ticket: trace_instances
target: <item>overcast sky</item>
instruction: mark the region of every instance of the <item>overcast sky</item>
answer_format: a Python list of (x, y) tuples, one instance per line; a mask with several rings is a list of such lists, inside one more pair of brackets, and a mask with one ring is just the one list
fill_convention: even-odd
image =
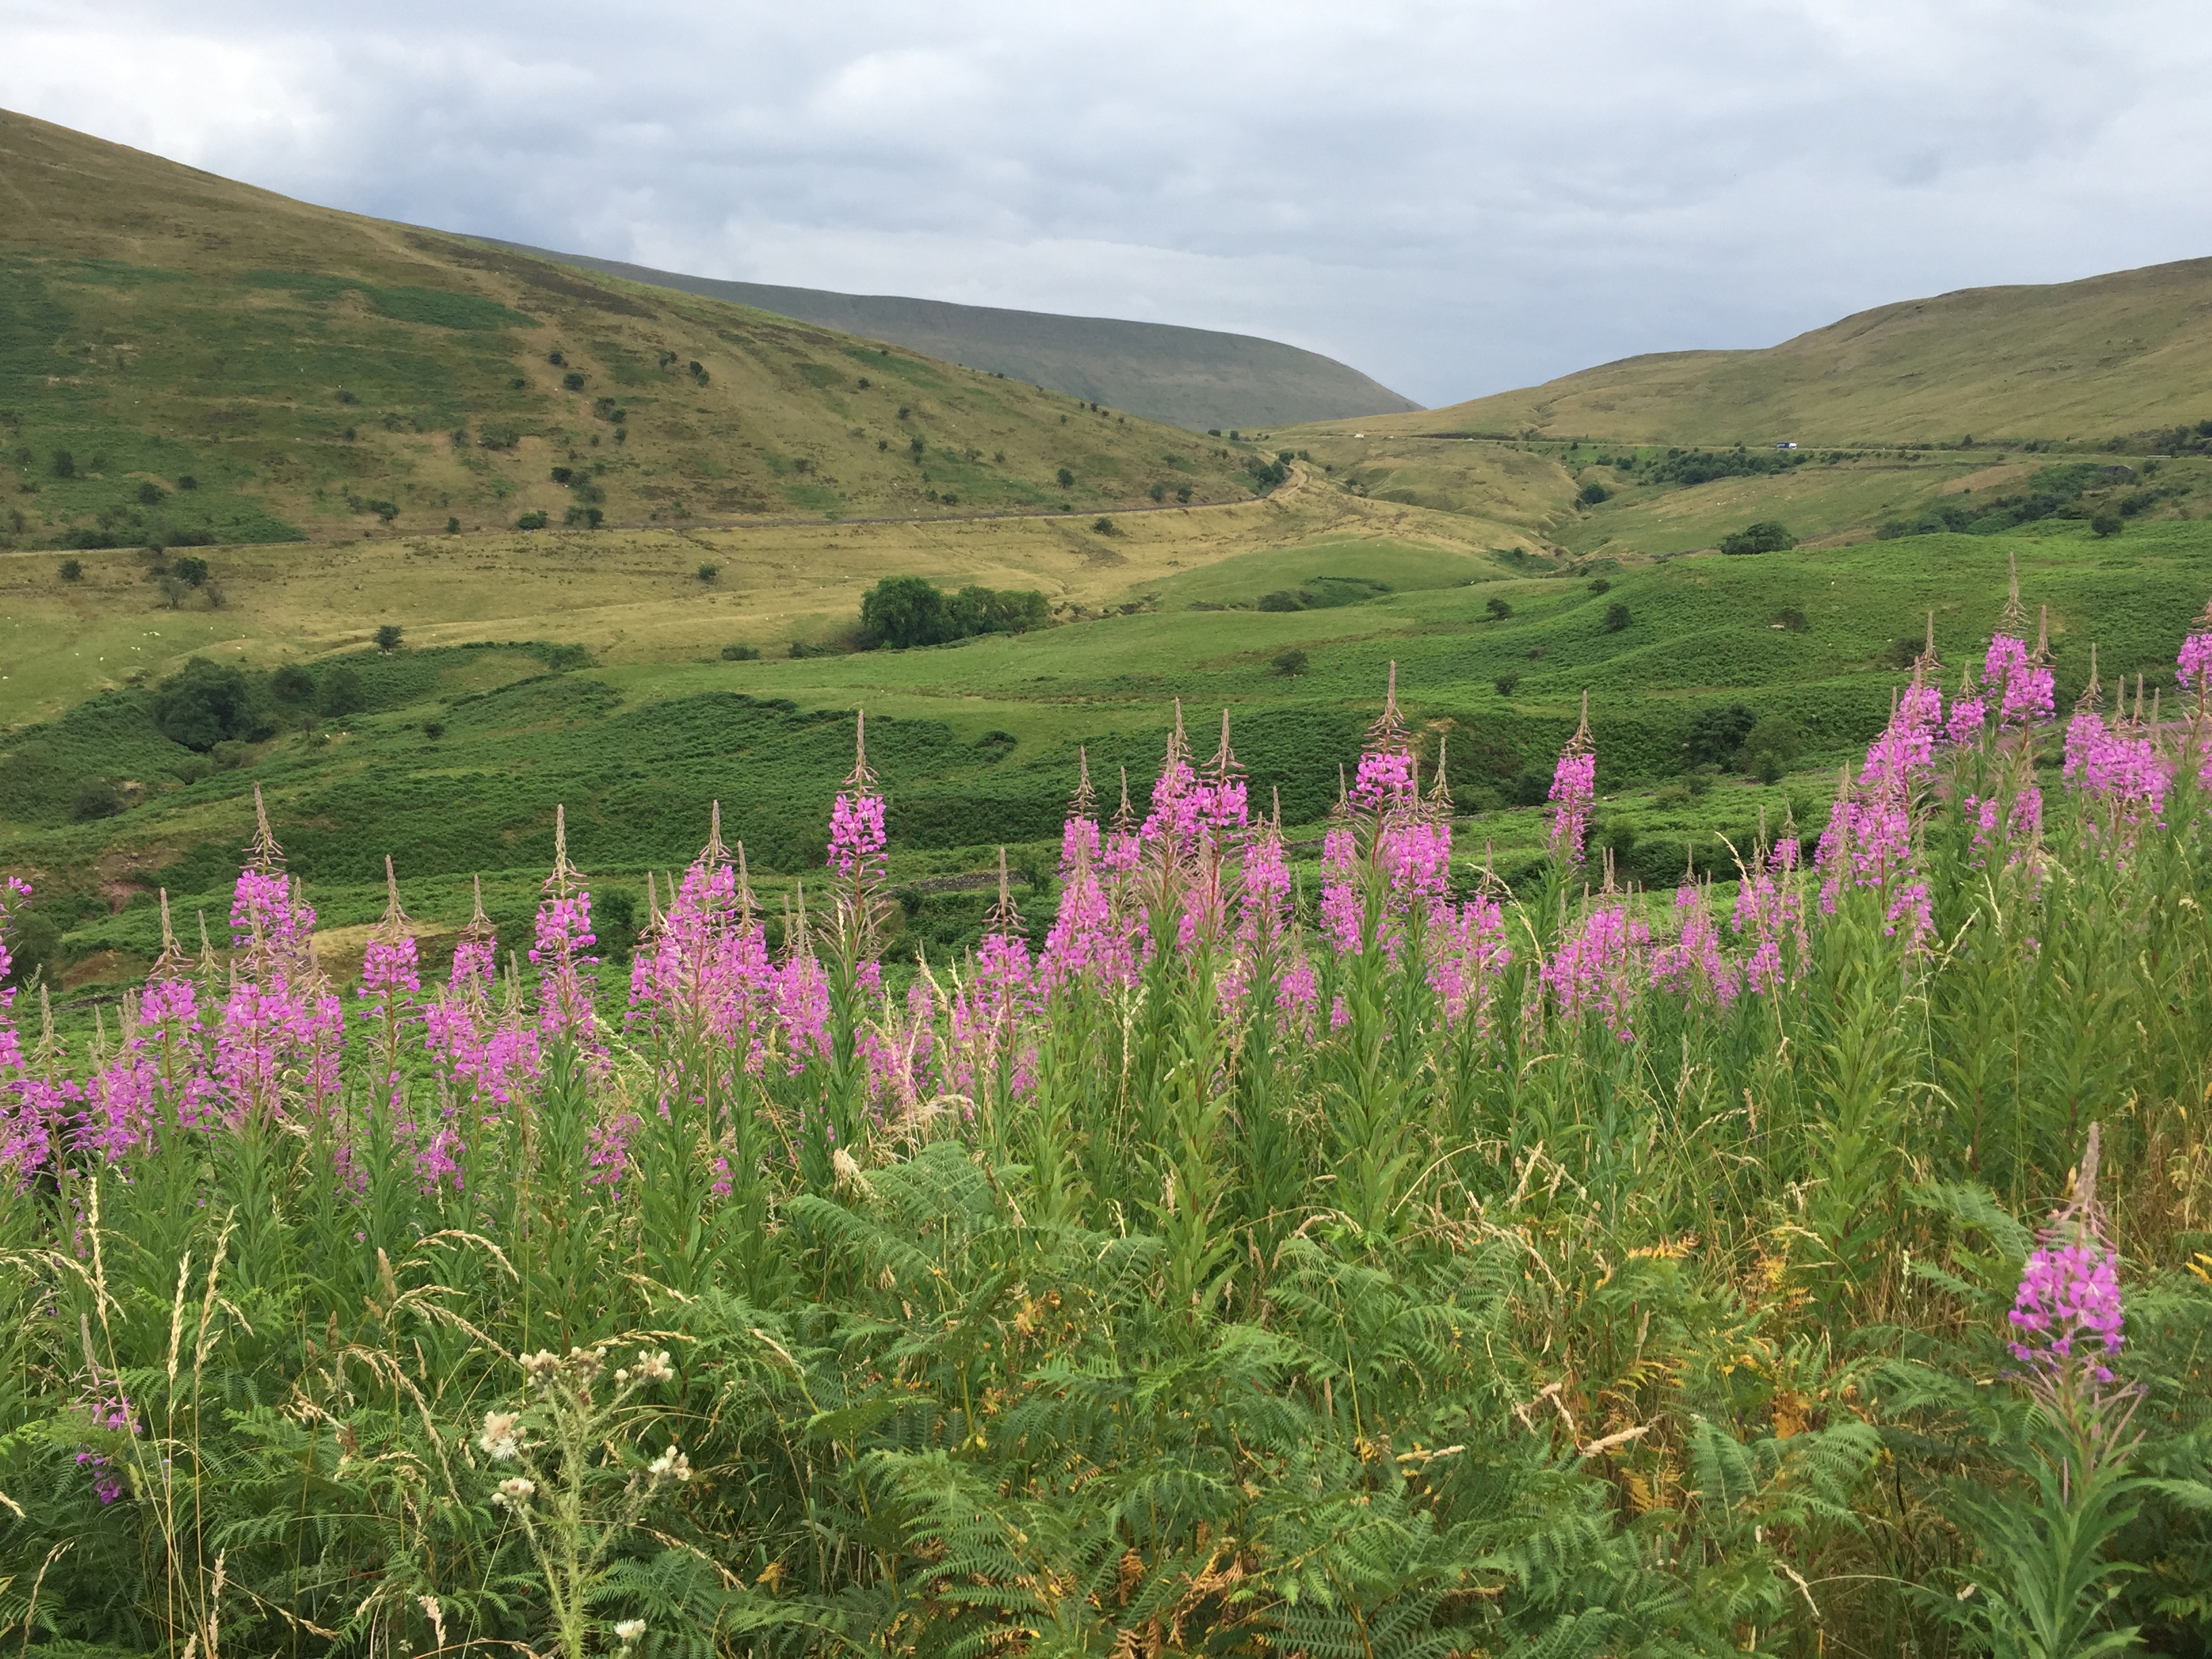
[(717, 276), (1188, 324), (1266, 335), (1328, 353), (1425, 403), (1443, 404), (1649, 349), (1767, 344), (1869, 305), (1969, 285), (2051, 281), (2212, 252), (2212, 6), (2204, 0), (362, 0), (340, 9), (302, 0), (0, 0), (0, 104), (314, 201), (357, 211)]

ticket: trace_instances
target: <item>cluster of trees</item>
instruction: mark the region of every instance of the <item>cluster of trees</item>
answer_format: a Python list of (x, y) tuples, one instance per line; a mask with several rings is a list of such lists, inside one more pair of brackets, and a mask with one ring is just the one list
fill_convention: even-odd
[(1790, 549), (1796, 545), (1798, 540), (1784, 526), (1775, 520), (1756, 522), (1723, 538), (1719, 544), (1723, 555), (1736, 556), (1753, 555)]
[(1809, 453), (1799, 451), (1751, 451), (1741, 445), (1731, 450), (1714, 452), (1673, 448), (1650, 464), (1645, 474), (1646, 482), (1690, 486), (1728, 477), (1776, 474), (1804, 465), (1810, 458)]
[(921, 576), (900, 575), (884, 578), (864, 596), (860, 609), (858, 641), (863, 649), (901, 648), (941, 644), (988, 633), (1022, 633), (1048, 624), (1050, 607), (1042, 592), (1032, 590), (995, 590), (971, 585), (950, 594)]
[[(313, 715), (336, 719), (363, 711), (369, 704), (368, 689), (358, 668), (341, 660), (317, 671), (299, 663), (283, 665), (265, 675), (196, 656), (155, 690), (150, 712), (155, 727), (167, 739), (202, 754), (223, 743), (259, 741), (275, 734), (281, 721)], [(401, 629), (389, 624), (378, 631), (379, 648), (388, 651), (398, 647)]]

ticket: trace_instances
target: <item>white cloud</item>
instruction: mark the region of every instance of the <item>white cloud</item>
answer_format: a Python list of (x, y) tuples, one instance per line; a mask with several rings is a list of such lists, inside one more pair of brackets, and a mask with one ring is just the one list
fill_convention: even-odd
[(139, 0), (0, 0), (0, 103), (332, 205), (714, 275), (1243, 329), (1329, 351), (1414, 396), (1441, 403), (1644, 349), (1766, 343), (1881, 301), (1981, 283), (2052, 280), (2212, 251), (2212, 202), (2194, 182), (2211, 128), (2212, 15), (2196, 0), (1595, 0), (1572, 9), (1534, 0), (1176, 0), (1048, 7), (985, 0), (640, 4), (374, 3), (345, 8), (210, 0), (186, 14)]

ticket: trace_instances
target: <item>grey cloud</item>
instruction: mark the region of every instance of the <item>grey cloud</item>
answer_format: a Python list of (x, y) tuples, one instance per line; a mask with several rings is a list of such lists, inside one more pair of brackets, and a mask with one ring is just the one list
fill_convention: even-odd
[(367, 212), (718, 276), (1239, 328), (1328, 351), (1425, 401), (1446, 402), (1632, 352), (1692, 345), (1762, 344), (1880, 301), (1980, 283), (2051, 280), (2209, 251), (2212, 205), (2192, 184), (2208, 131), (2212, 17), (2196, 0), (2129, 0), (2094, 8), (2019, 0), (1644, 0), (1237, 4), (1137, 0), (1064, 8), (963, 0), (781, 4), (380, 3), (345, 9), (214, 0), (189, 14), (127, 0), (19, 1), (0, 15), (0, 102), (292, 193)]

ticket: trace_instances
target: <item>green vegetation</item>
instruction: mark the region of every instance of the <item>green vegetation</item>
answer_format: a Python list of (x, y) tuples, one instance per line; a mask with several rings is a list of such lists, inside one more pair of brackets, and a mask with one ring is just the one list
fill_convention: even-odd
[[(1740, 908), (1689, 879), (1655, 901), (1606, 880), (1639, 844), (1615, 823), (1529, 860), (1516, 897), (1414, 783), (1414, 731), (1393, 708), (1370, 727), (1322, 891), (1283, 881), (1275, 836), (1196, 829), (1245, 816), (1233, 756), (1173, 768), (1134, 855), (1002, 864), (976, 952), (938, 949), (939, 891), (882, 872), (879, 805), (845, 719), (819, 720), (817, 799), (848, 766), (825, 873), (822, 811), (807, 827), (810, 925), (763, 913), (718, 834), (659, 908), (627, 880), (586, 882), (563, 835), (446, 949), (397, 883), (318, 939), (282, 849), (313, 830), (282, 814), (210, 872), (237, 895), (228, 950), (169, 949), (121, 1033), (5, 1033), (2, 1321), (0, 1569), (27, 1630), (58, 1653), (336, 1652), (378, 1634), (396, 1650), (845, 1654), (895, 1638), (918, 1659), (1037, 1646), (1074, 1653), (1348, 1654), (1732, 1652), (1968, 1654), (2056, 1629), (2051, 1652), (2192, 1651), (2208, 1633), (2207, 1281), (2212, 962), (2197, 904), (2212, 854), (2191, 755), (2155, 820), (2066, 787), (2019, 817), (2058, 732), (1986, 732), (1862, 784), (1896, 833), (1879, 870), (1844, 857), (1832, 905), (1786, 819), (1745, 839)], [(8, 891), (7, 940), (36, 954), (40, 909)], [(1032, 955), (1055, 899), (1089, 926)], [(1080, 815), (1053, 846), (1097, 847), (1102, 825)], [(319, 970), (360, 959), (344, 1003)], [(520, 933), (532, 969), (493, 965)]]
[(1050, 616), (1043, 594), (1035, 591), (996, 591), (972, 586), (949, 595), (921, 576), (895, 576), (884, 579), (862, 599), (857, 639), (862, 648), (887, 647), (896, 649), (946, 644), (986, 634), (1020, 634), (1046, 624)]
[(1751, 525), (1723, 538), (1719, 551), (1727, 556), (1746, 556), (1786, 550), (1796, 544), (1796, 539), (1781, 523), (1767, 520)]

